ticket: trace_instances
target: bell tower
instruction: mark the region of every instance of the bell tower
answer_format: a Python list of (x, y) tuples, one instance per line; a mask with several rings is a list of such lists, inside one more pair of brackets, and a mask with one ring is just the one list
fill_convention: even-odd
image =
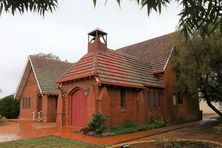
[(88, 34), (88, 53), (91, 52), (98, 51), (98, 50), (102, 51), (106, 51), (107, 49), (107, 33), (103, 31), (99, 30), (101, 29), (97, 29), (89, 33)]

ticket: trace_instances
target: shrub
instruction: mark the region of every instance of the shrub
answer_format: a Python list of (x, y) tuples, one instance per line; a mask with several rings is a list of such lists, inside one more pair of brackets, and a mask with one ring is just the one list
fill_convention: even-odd
[(130, 128), (139, 126), (139, 124), (134, 121), (130, 120), (126, 120), (121, 126), (124, 128)]
[(153, 120), (152, 120), (145, 125), (146, 127), (146, 129), (151, 129), (158, 128), (166, 126), (166, 122), (164, 120), (160, 119), (155, 119)]
[(19, 106), (19, 101), (14, 99), (13, 95), (9, 95), (11, 96), (7, 96), (1, 99), (0, 102), (0, 114), (5, 117), (8, 118), (17, 118), (19, 114), (19, 110), (20, 104)]
[(168, 124), (170, 125), (174, 125), (186, 122), (182, 119), (184, 118), (178, 117), (176, 117), (173, 121), (169, 121)]
[(112, 129), (111, 127), (111, 133), (112, 131), (113, 135), (125, 134), (126, 133), (131, 133), (139, 131), (145, 130), (144, 126), (140, 125), (137, 123), (131, 120), (128, 120), (124, 121), (121, 125), (113, 127)]
[(160, 119), (154, 119), (156, 120), (151, 120), (151, 121), (144, 125), (140, 125), (137, 123), (133, 121), (129, 120), (127, 120), (120, 125), (118, 126), (114, 126), (116, 127), (111, 128), (111, 132), (112, 134), (110, 135), (116, 135), (130, 133), (141, 131), (148, 129), (151, 129), (158, 128), (166, 126), (166, 122), (164, 120)]
[(7, 120), (4, 116), (0, 115), (0, 123), (4, 123), (8, 121)]
[(93, 118), (92, 119), (88, 125), (89, 132), (90, 131), (95, 132), (96, 135), (102, 134), (103, 131), (107, 128), (104, 124), (104, 123), (107, 119), (107, 117), (103, 115), (98, 112), (93, 114)]

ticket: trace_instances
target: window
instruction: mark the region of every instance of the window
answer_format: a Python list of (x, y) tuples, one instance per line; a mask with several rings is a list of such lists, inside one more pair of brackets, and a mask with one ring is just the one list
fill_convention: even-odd
[(25, 97), (23, 97), (22, 102), (22, 108), (25, 108)]
[(153, 91), (153, 106), (155, 109), (157, 102), (157, 95), (156, 91)]
[(173, 100), (173, 105), (183, 104), (183, 99), (181, 98), (179, 94), (174, 93), (172, 96)]
[(178, 104), (183, 104), (183, 100), (182, 97), (178, 94), (177, 93), (177, 98)]
[(24, 108), (28, 107), (27, 106), (27, 98), (25, 96), (24, 101)]
[(177, 105), (176, 96), (176, 94), (173, 94), (172, 99), (173, 97), (173, 105)]
[(148, 94), (148, 108), (151, 109), (152, 107), (152, 91), (149, 91)]
[(29, 109), (31, 105), (31, 97), (23, 97), (22, 102), (22, 108)]
[(158, 92), (158, 107), (161, 108), (161, 92)]
[(28, 101), (28, 108), (30, 108), (31, 102), (31, 98), (29, 96)]
[(154, 90), (149, 90), (148, 95), (148, 109), (157, 109), (161, 108), (161, 98), (162, 94), (161, 90), (156, 90), (152, 89)]
[(120, 107), (122, 108), (126, 108), (126, 96), (125, 91), (126, 90), (122, 89), (120, 91)]

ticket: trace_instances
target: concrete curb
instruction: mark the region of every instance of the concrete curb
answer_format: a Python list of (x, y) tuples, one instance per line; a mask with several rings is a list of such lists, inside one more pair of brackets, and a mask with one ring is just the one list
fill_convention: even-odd
[[(162, 142), (198, 142), (208, 144), (216, 145), (222, 147), (222, 143), (217, 142), (208, 140), (196, 139), (173, 139), (169, 140), (165, 139), (162, 139)], [(147, 143), (154, 143), (159, 141), (156, 140), (143, 140), (139, 141), (135, 141), (126, 143), (123, 143), (111, 146), (108, 148), (117, 148), (127, 146), (125, 147), (130, 147), (130, 145), (138, 144)]]

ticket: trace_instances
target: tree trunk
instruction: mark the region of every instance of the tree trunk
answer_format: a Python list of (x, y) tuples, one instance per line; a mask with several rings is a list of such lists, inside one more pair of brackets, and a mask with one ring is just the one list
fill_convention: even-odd
[(221, 117), (222, 117), (222, 113), (216, 108), (212, 105), (210, 100), (206, 97), (206, 100), (209, 107)]
[[(205, 88), (203, 91), (202, 91), (205, 97), (207, 103), (210, 108), (221, 117), (222, 117), (222, 113), (216, 108), (214, 108), (216, 107), (211, 104), (211, 100), (209, 99), (208, 92)], [(208, 76), (206, 76), (206, 77), (208, 81)]]

